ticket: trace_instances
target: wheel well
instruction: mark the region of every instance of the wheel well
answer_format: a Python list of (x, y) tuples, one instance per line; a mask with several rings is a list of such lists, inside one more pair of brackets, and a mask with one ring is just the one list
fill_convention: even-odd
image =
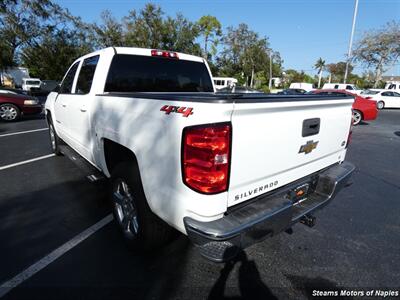
[(5, 103), (0, 103), (0, 105), (6, 104), (10, 104), (16, 106), (20, 111), (21, 113), (22, 109), (18, 104), (17, 104), (9, 102), (3, 102)]
[(135, 154), (129, 149), (124, 146), (121, 145), (108, 139), (104, 139), (104, 152), (106, 164), (109, 173), (111, 174), (112, 170), (120, 163), (125, 161), (129, 161), (134, 162), (137, 167), (137, 160)]
[(48, 124), (49, 125), (52, 120), (50, 109), (49, 111), (47, 108), (46, 113), (47, 111), (46, 116), (46, 120)]

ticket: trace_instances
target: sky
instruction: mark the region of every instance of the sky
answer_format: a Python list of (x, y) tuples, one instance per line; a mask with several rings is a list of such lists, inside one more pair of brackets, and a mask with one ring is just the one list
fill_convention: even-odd
[[(307, 73), (312, 74), (316, 73), (313, 67), (318, 58), (322, 57), (327, 63), (332, 63), (345, 60), (348, 50), (355, 0), (349, 0), (238, 0), (166, 0), (150, 2), (160, 5), (163, 11), (168, 15), (174, 16), (179, 12), (192, 21), (197, 21), (202, 15), (213, 15), (220, 21), (224, 29), (229, 26), (236, 26), (241, 23), (247, 23), (251, 29), (268, 38), (271, 46), (275, 51), (279, 51), (284, 61), (284, 69), (290, 69), (303, 70)], [(394, 20), (400, 22), (400, 0), (359, 0), (358, 11), (354, 38), (356, 42), (367, 31), (381, 28), (388, 22)], [(57, 0), (56, 2), (88, 22), (99, 22), (101, 11), (110, 10), (115, 17), (119, 19), (127, 15), (129, 10), (142, 8), (150, 1), (124, 0)], [(384, 74), (389, 75), (400, 75), (400, 60)], [(360, 74), (364, 71), (364, 66), (356, 65), (353, 72)]]

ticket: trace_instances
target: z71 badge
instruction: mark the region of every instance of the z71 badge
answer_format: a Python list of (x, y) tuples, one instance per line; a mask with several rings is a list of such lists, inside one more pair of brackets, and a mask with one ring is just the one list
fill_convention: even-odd
[(164, 112), (168, 115), (171, 113), (178, 113), (182, 114), (183, 117), (187, 117), (193, 114), (193, 108), (189, 107), (181, 107), (175, 106), (165, 105), (159, 110)]
[(318, 141), (314, 142), (312, 139), (311, 141), (307, 141), (307, 143), (306, 144), (301, 146), (299, 150), (299, 153), (303, 153), (307, 154), (311, 152), (315, 149), (316, 149), (317, 145), (318, 145)]

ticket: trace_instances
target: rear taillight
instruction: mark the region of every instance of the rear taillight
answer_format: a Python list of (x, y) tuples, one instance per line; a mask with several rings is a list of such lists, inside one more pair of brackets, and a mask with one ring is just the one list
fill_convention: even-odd
[(177, 53), (176, 52), (172, 52), (161, 50), (151, 50), (151, 56), (155, 56), (164, 57), (168, 58), (179, 59), (179, 57)]
[(182, 164), (183, 180), (186, 185), (197, 192), (208, 194), (213, 194), (223, 192), (228, 190), (230, 162), (231, 137), (232, 129), (230, 123), (220, 123), (217, 124), (189, 127), (184, 129), (182, 142), (183, 144)]

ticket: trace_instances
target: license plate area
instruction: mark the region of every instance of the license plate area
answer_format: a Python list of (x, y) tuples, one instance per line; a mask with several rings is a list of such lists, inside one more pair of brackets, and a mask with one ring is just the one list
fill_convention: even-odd
[(314, 181), (310, 181), (301, 184), (291, 190), (288, 194), (288, 198), (292, 201), (293, 205), (297, 205), (306, 200), (315, 189), (315, 185)]

